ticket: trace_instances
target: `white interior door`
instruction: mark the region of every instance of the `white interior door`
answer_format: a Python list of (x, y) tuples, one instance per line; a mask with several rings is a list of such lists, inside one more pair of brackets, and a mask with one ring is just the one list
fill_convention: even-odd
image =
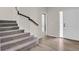
[(42, 31), (43, 35), (46, 35), (46, 21), (47, 17), (46, 19), (46, 14), (42, 14)]
[(69, 9), (65, 9), (63, 14), (64, 16), (64, 32), (63, 35), (64, 33), (64, 38), (74, 39), (75, 40), (79, 40), (79, 9), (77, 8), (67, 8)]

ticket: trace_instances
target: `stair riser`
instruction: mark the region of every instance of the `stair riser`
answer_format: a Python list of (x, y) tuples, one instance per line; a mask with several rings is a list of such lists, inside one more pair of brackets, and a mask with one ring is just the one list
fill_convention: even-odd
[(20, 45), (23, 43), (26, 43), (34, 39), (32, 38), (34, 37), (30, 37), (30, 38), (20, 41), (19, 41), (15, 43), (9, 44), (1, 47), (1, 49), (2, 51), (10, 48), (15, 46)]
[(0, 31), (12, 30), (15, 30), (20, 28), (18, 27), (13, 27), (11, 28), (0, 28)]
[(16, 23), (16, 21), (10, 21), (4, 20), (0, 20), (0, 23)]
[(30, 36), (30, 33), (26, 33), (28, 34), (24, 34), (17, 36), (11, 37), (0, 39), (1, 41), (1, 43), (9, 41), (14, 40), (25, 37)]
[(35, 43), (34, 41), (33, 43), (27, 46), (26, 46), (23, 48), (16, 50), (17, 51), (28, 51), (33, 47), (37, 45), (36, 41)]
[(14, 31), (10, 32), (0, 33), (0, 37), (10, 35), (21, 33), (25, 32), (23, 31), (25, 30), (17, 30), (19, 31)]
[(6, 27), (13, 26), (17, 26), (17, 24), (0, 24), (0, 27)]

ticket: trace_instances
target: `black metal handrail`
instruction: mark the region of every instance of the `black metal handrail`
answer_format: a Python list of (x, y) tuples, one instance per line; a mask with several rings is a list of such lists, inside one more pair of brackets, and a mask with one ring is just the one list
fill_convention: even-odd
[(38, 26), (40, 24), (37, 23), (28, 16), (27, 16), (23, 14), (18, 11), (17, 7), (15, 7), (18, 15), (20, 15), (26, 18), (28, 18), (28, 20), (29, 20), (34, 23), (34, 24)]

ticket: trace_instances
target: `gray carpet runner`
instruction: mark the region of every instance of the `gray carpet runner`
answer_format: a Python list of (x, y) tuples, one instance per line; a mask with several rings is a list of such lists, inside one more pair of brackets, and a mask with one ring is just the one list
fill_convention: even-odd
[(35, 35), (30, 35), (30, 33), (24, 33), (24, 30), (21, 29), (20, 30), (16, 21), (2, 20), (0, 20), (0, 51), (27, 51), (33, 47), (33, 46), (37, 45), (37, 38), (33, 36)]

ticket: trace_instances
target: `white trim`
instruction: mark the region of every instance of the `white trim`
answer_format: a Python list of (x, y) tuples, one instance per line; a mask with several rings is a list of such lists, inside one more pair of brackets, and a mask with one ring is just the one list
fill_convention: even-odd
[(60, 27), (58, 28), (60, 28), (59, 33), (59, 37), (63, 37), (63, 11), (59, 11), (59, 20), (60, 24), (59, 22)]
[(42, 31), (44, 34), (45, 31), (45, 27), (44, 29), (45, 23), (45, 14), (42, 14)]
[(47, 26), (48, 22), (47, 24), (48, 16), (46, 13), (46, 36), (47, 34)]

